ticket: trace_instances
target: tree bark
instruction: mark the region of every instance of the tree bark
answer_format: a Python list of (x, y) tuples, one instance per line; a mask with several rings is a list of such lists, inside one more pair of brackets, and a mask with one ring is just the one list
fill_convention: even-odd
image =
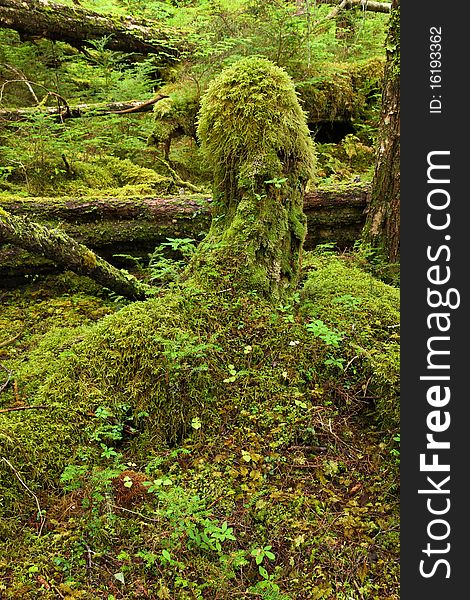
[(66, 42), (75, 47), (80, 48), (89, 45), (88, 41), (109, 37), (107, 47), (112, 50), (143, 54), (159, 54), (164, 63), (169, 63), (175, 60), (182, 49), (186, 49), (188, 45), (182, 33), (175, 28), (166, 27), (155, 21), (144, 21), (126, 17), (105, 15), (76, 6), (63, 5), (49, 0), (0, 0), (0, 27), (13, 29), (17, 31), (23, 39), (46, 38)]
[(400, 234), (400, 68), (400, 33), (399, 29), (400, 9), (400, 0), (393, 0), (387, 42), (387, 59), (384, 76), (384, 84), (382, 100), (381, 127), (379, 131), (377, 156), (375, 173), (372, 186), (371, 201), (368, 211), (363, 234), (363, 239), (373, 247), (377, 248), (390, 263), (399, 262)]
[(146, 112), (151, 112), (154, 106), (159, 100), (169, 97), (161, 94), (147, 101), (114, 102), (105, 104), (82, 104), (73, 106), (61, 105), (60, 108), (54, 107), (44, 107), (40, 106), (17, 109), (0, 109), (0, 120), (11, 122), (21, 121), (33, 118), (39, 114), (46, 116), (56, 117), (60, 120), (71, 118), (78, 118), (88, 116), (98, 116), (110, 114), (121, 114), (123, 115)]
[[(342, 0), (326, 17), (326, 19), (333, 19), (343, 10), (358, 8), (372, 12), (383, 13), (389, 13), (391, 9), (391, 4), (386, 2), (381, 2), (365, 0)], [(328, 2), (326, 3), (330, 4), (333, 2)]]
[(106, 287), (123, 296), (137, 300), (144, 300), (152, 288), (140, 282), (127, 272), (119, 270), (98, 256), (92, 251), (61, 231), (49, 229), (43, 225), (32, 222), (25, 218), (12, 215), (0, 208), (0, 243), (10, 243), (43, 256), (79, 274), (86, 275)]
[[(211, 198), (206, 196), (181, 197), (168, 198), (132, 198), (84, 199), (22, 198), (2, 199), (2, 205), (12, 215), (24, 217), (62, 231), (116, 265), (124, 266), (130, 262), (112, 256), (116, 254), (126, 254), (138, 257), (145, 257), (159, 244), (168, 238), (189, 237), (198, 240), (201, 233), (208, 230), (210, 224)], [(364, 214), (369, 195), (369, 188), (365, 185), (355, 185), (306, 193), (303, 207), (307, 218), (307, 235), (304, 245), (305, 249), (312, 249), (319, 244), (333, 242), (341, 249), (350, 247), (360, 237), (365, 218)], [(0, 245), (0, 281), (12, 283), (30, 274), (52, 272), (58, 268), (54, 262), (28, 253), (11, 245)]]

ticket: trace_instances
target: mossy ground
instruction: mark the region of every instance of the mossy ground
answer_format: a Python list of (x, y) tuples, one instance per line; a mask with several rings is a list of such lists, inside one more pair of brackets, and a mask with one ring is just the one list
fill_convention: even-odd
[(240, 596), (299, 599), (398, 598), (399, 514), (398, 506), (397, 403), (398, 291), (359, 269), (356, 258), (305, 254), (301, 282), (293, 297), (274, 307), (252, 294), (217, 294), (173, 287), (147, 303), (134, 303), (120, 310), (72, 275), (36, 283), (20, 291), (2, 293), (2, 342), (23, 335), (0, 349), (2, 365), (12, 370), (12, 381), (2, 395), (2, 407), (37, 404), (46, 408), (0, 413), (1, 459), (3, 514), (1, 541), (0, 584), (4, 598), (234, 598)]

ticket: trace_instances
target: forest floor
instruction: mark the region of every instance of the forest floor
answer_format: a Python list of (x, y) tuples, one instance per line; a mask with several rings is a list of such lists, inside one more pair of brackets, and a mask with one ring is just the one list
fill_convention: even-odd
[[(129, 423), (125, 425), (121, 440), (102, 444), (101, 465), (70, 464), (64, 471), (60, 487), (31, 488), (19, 464), (14, 464), (5, 443), (2, 470), (14, 472), (18, 510), (3, 520), (0, 533), (0, 598), (177, 598), (342, 599), (395, 600), (399, 598), (399, 448), (396, 428), (380, 426), (367, 390), (368, 381), (345, 373), (355, 359), (321, 384), (309, 381), (310, 398), (288, 387), (291, 365), (284, 368), (285, 392), (236, 408), (228, 395), (220, 410), (224, 415), (217, 428), (206, 427), (202, 416), (193, 418), (187, 434), (166, 447), (147, 441), (144, 455), (126, 448), (126, 438), (140, 435)], [(89, 325), (122, 308), (90, 281), (68, 273), (40, 278), (19, 289), (1, 291), (0, 340), (1, 410), (34, 404), (18, 373), (50, 331)], [(328, 269), (342, 259), (327, 257), (305, 261), (313, 269)], [(281, 307), (277, 317), (289, 328), (299, 317), (293, 308)], [(336, 296), (354, 312), (354, 297), (338, 288)], [(226, 386), (232, 386), (238, 375), (230, 363)], [(40, 408), (18, 411), (17, 415), (48, 410)], [(0, 437), (10, 435), (0, 419)], [(111, 409), (100, 407), (102, 423)], [(245, 344), (243, 352), (248, 356), (254, 348)], [(294, 349), (299, 340), (284, 343)]]

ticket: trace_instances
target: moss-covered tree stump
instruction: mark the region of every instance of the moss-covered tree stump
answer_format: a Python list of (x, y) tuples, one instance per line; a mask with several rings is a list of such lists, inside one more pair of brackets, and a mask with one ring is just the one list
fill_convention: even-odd
[(200, 245), (189, 269), (190, 276), (196, 281), (213, 287), (253, 290), (266, 298), (279, 298), (297, 284), (302, 248), (306, 233), (306, 220), (303, 210), (303, 199), (306, 185), (313, 173), (315, 158), (313, 144), (292, 82), (286, 72), (262, 58), (246, 58), (227, 69), (212, 83), (203, 99), (198, 121), (198, 132), (204, 153), (214, 172), (214, 208), (212, 224), (208, 235)]

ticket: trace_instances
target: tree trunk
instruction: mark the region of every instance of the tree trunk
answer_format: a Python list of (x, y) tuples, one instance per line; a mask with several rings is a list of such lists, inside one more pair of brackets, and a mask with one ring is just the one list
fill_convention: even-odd
[(381, 124), (379, 132), (376, 168), (372, 187), (371, 202), (368, 211), (362, 239), (379, 250), (390, 263), (399, 262), (400, 210), (400, 55), (400, 34), (399, 30), (400, 8), (400, 0), (393, 0), (387, 41), (387, 60), (385, 69), (382, 102)]
[(0, 109), (0, 120), (11, 122), (21, 121), (33, 118), (39, 114), (46, 116), (56, 117), (60, 121), (70, 118), (78, 118), (88, 116), (98, 116), (110, 114), (121, 114), (123, 115), (146, 112), (151, 112), (154, 106), (159, 100), (169, 97), (165, 95), (159, 95), (147, 101), (114, 102), (105, 104), (83, 104), (72, 106), (61, 105), (60, 108), (54, 107), (34, 107), (15, 109)]
[[(211, 199), (207, 197), (186, 197), (160, 198), (57, 199), (53, 198), (22, 198), (2, 199), (2, 205), (12, 215), (24, 217), (52, 228), (58, 228), (115, 265), (129, 266), (129, 261), (112, 256), (119, 253), (143, 258), (159, 244), (168, 238), (189, 237), (198, 240), (201, 233), (208, 230), (210, 225)], [(341, 249), (350, 248), (360, 237), (365, 218), (364, 214), (369, 195), (369, 186), (355, 185), (306, 193), (304, 200), (304, 212), (307, 218), (307, 234), (304, 244), (304, 249), (312, 249), (319, 244), (333, 242)], [(55, 263), (6, 244), (0, 247), (0, 281), (10, 286), (22, 281), (25, 275), (53, 272), (57, 267)]]
[(358, 8), (372, 12), (383, 13), (389, 13), (391, 9), (391, 4), (387, 2), (383, 2), (364, 0), (347, 0), (344, 8), (349, 9)]
[(77, 242), (65, 233), (55, 230), (51, 230), (42, 225), (30, 221), (24, 218), (12, 215), (0, 208), (0, 243), (10, 243), (50, 259), (77, 273), (90, 277), (102, 285), (123, 296), (134, 299), (144, 299), (149, 293), (151, 288), (140, 282), (126, 271), (120, 271), (102, 259), (89, 249)]
[(19, 33), (22, 39), (46, 38), (66, 42), (78, 48), (89, 45), (88, 41), (108, 37), (107, 48), (131, 53), (148, 54), (159, 54), (164, 63), (174, 62), (181, 50), (188, 47), (183, 34), (176, 29), (164, 26), (159, 23), (150, 21), (140, 21), (130, 17), (108, 16), (79, 7), (60, 4), (47, 0), (0, 0), (0, 27), (14, 29)]

